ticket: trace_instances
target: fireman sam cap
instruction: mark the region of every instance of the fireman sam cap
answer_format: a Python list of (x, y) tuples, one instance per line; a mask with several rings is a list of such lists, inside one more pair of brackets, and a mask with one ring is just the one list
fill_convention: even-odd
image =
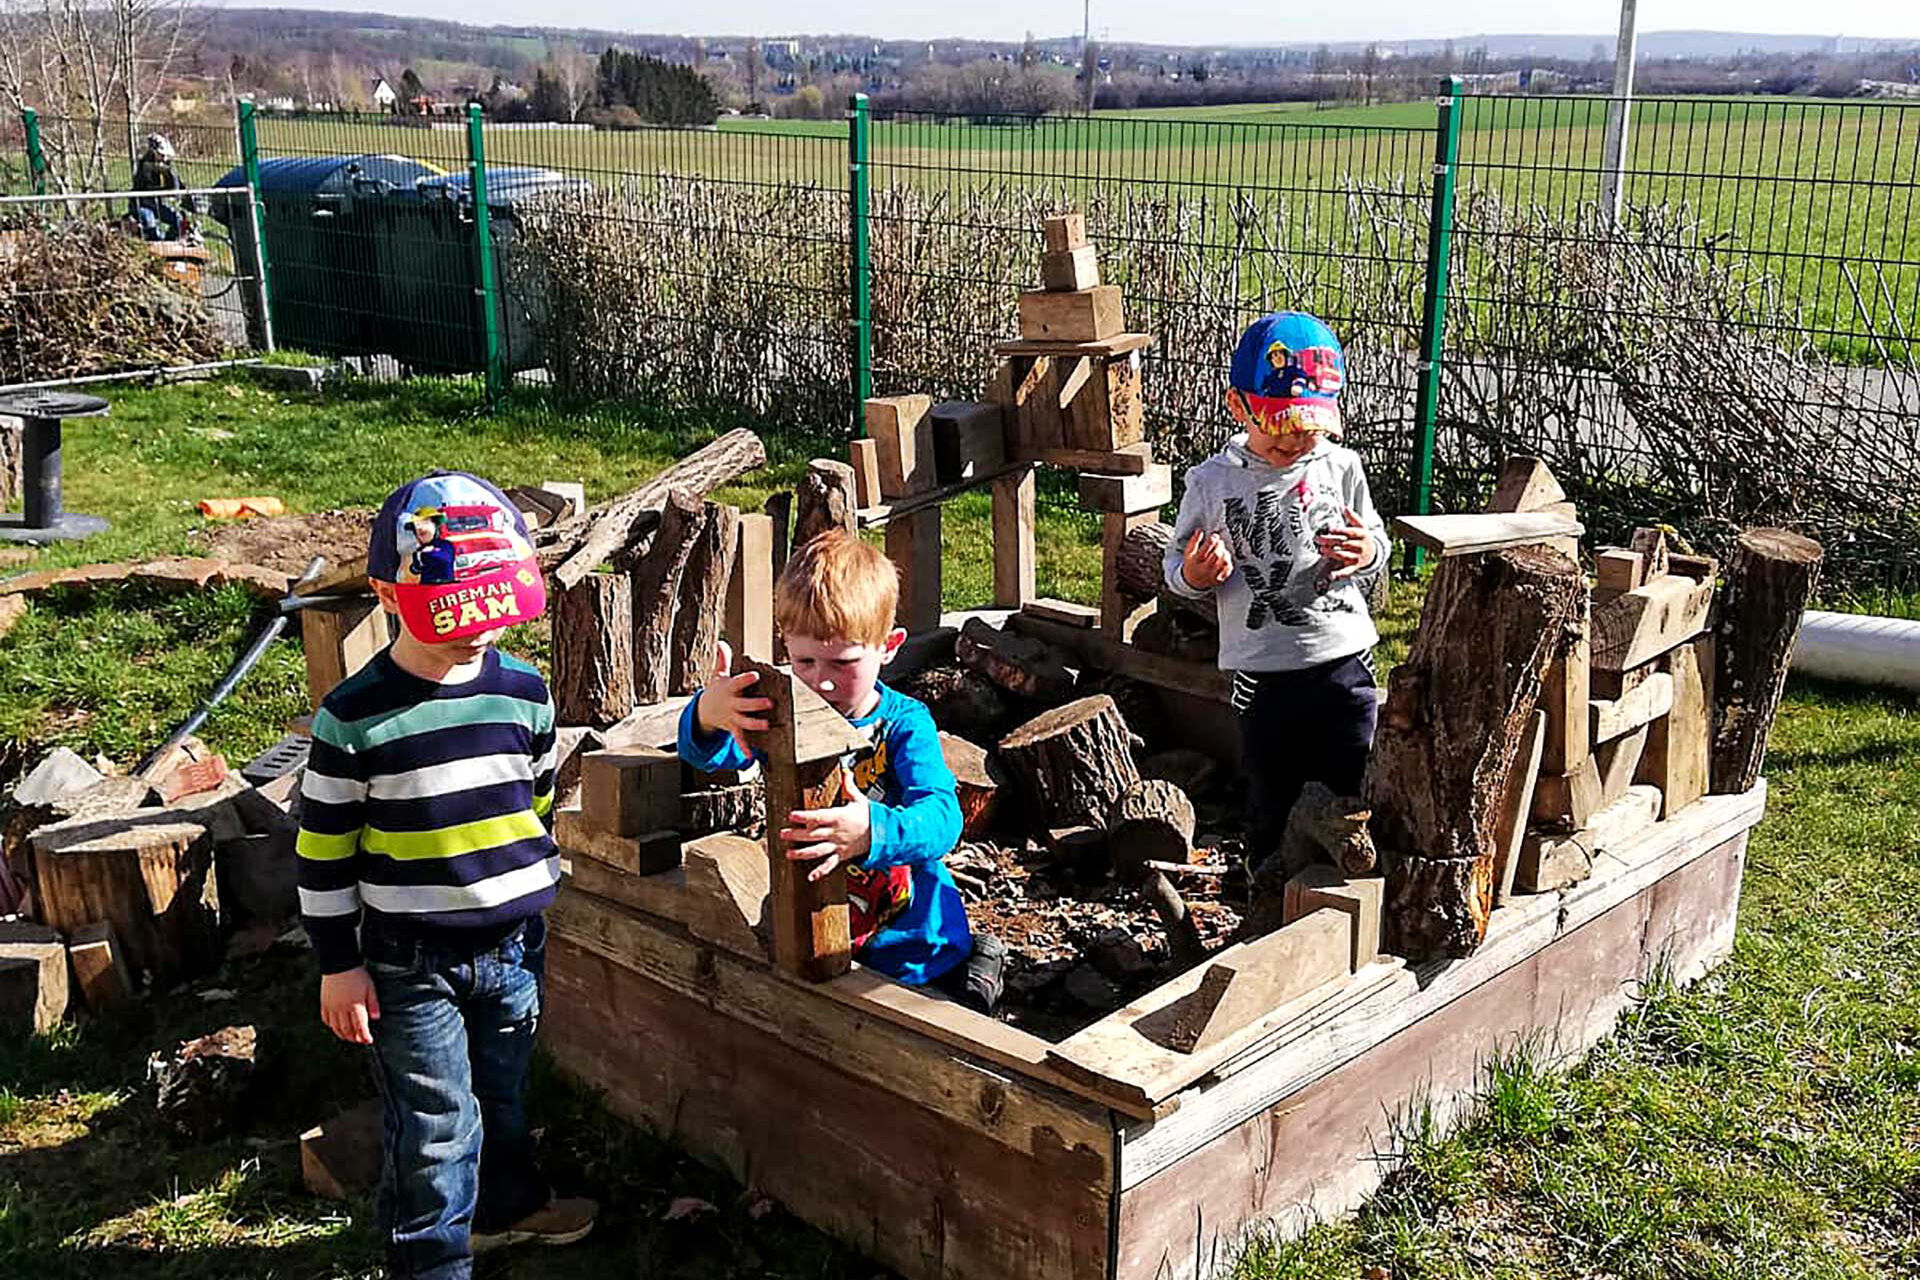
[(1301, 312), (1279, 312), (1261, 317), (1245, 330), (1235, 350), (1230, 371), (1230, 387), (1241, 393), (1260, 429), (1272, 434), (1300, 431), (1324, 432), (1337, 438), (1343, 431), (1337, 400), (1344, 385), (1344, 359), (1342, 347), (1330, 328), (1318, 318)]
[(368, 577), (394, 584), (400, 614), (410, 634), (426, 644), (447, 642), (540, 617), (546, 606), (545, 582), (522, 514), (493, 484), (467, 473), (438, 471), (399, 486), (386, 500), (374, 520), (368, 551)]

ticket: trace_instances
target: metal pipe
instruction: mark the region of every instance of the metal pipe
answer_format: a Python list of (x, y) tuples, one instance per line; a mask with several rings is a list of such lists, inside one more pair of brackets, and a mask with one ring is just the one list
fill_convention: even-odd
[(1879, 616), (1808, 610), (1804, 615), (1790, 666), (1795, 673), (1834, 681), (1920, 690), (1920, 622)]
[(0, 205), (42, 204), (72, 201), (134, 199), (170, 199), (187, 196), (217, 195), (238, 196), (245, 194), (246, 188), (227, 186), (200, 188), (176, 188), (165, 190), (98, 192), (85, 191), (28, 195), (0, 196)]
[(178, 366), (161, 366), (129, 371), (26, 383), (0, 385), (0, 394), (92, 384), (154, 376), (216, 371), (240, 367), (258, 366), (264, 363), (260, 358), (245, 358)]

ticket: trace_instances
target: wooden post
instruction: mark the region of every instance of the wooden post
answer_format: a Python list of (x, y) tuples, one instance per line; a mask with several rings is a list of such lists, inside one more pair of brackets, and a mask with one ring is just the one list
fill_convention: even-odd
[(854, 470), (850, 465), (831, 459), (816, 459), (811, 462), (796, 489), (794, 497), (791, 548), (796, 551), (822, 532), (837, 528), (849, 534), (856, 534), (858, 503)]
[(1783, 690), (1802, 613), (1817, 582), (1823, 551), (1818, 542), (1784, 530), (1756, 528), (1740, 534), (1719, 612), (1712, 694), (1711, 789), (1717, 794), (1740, 794), (1752, 787), (1759, 778), (1769, 731)]
[[(790, 554), (793, 506), (793, 492), (780, 490), (769, 495), (762, 506), (772, 525), (772, 578), (776, 586), (785, 569)], [(770, 661), (777, 662), (785, 659), (784, 641), (776, 618), (773, 625), (773, 649)]]
[(731, 506), (709, 502), (704, 507), (703, 518), (686, 563), (675, 606), (670, 651), (670, 694), (690, 694), (701, 688), (714, 669), (729, 580), (732, 573), (740, 513)]
[(998, 608), (1018, 609), (1036, 597), (1036, 484), (1033, 466), (1028, 466), (1004, 475), (992, 482), (993, 602)]
[(1051, 826), (1063, 827), (1083, 825), (1104, 828), (1116, 801), (1138, 778), (1126, 724), (1111, 696), (1098, 694), (1076, 700), (1033, 719), (1006, 736), (999, 744), (1000, 762), (1024, 784), (1033, 811), (1046, 816)]
[(817, 882), (807, 878), (814, 864), (790, 859), (779, 833), (793, 811), (834, 806), (842, 802), (841, 757), (869, 745), (868, 739), (786, 669), (746, 661), (740, 668), (760, 673), (754, 690), (774, 703), (765, 714), (770, 729), (754, 737), (762, 754), (767, 799), (765, 837), (769, 868), (769, 917), (774, 963), (782, 969), (814, 981), (824, 981), (847, 971), (852, 966), (845, 870), (839, 867)]
[(677, 489), (666, 498), (660, 530), (631, 577), (635, 704), (651, 705), (665, 700), (672, 678), (671, 652), (674, 615), (685, 566), (704, 524), (704, 505), (701, 499)]
[(765, 662), (773, 661), (774, 528), (772, 518), (763, 514), (746, 513), (739, 515), (733, 569), (728, 582), (724, 635), (735, 654)]
[(310, 606), (300, 612), (301, 628), (307, 668), (307, 681), (311, 706), (317, 710), (328, 692), (362, 667), (389, 642), (385, 612), (374, 598), (355, 596), (333, 603)]
[(1152, 602), (1135, 603), (1121, 589), (1122, 576), (1119, 563), (1127, 535), (1135, 529), (1158, 521), (1154, 511), (1130, 514), (1110, 513), (1103, 516), (1103, 561), (1101, 607), (1101, 629), (1117, 640), (1130, 640), (1135, 627), (1152, 609)]
[(881, 502), (878, 443), (870, 438), (850, 440), (848, 462), (854, 471), (856, 501), (859, 508), (873, 507)]
[(557, 718), (561, 724), (606, 727), (627, 716), (634, 708), (634, 634), (631, 617), (632, 589), (626, 578), (617, 575), (596, 573), (587, 575), (577, 585), (554, 591), (552, 612), (553, 694)]
[[(1658, 818), (1670, 818), (1708, 792), (1712, 738), (1711, 712), (1706, 681), (1714, 671), (1713, 638), (1707, 635), (1673, 650), (1666, 658), (1667, 673), (1672, 677), (1672, 705), (1667, 714), (1618, 740), (1626, 743), (1645, 733), (1645, 747), (1638, 766), (1637, 781), (1660, 788), (1662, 800)], [(1608, 795), (1609, 804), (1617, 797)]]
[(936, 488), (936, 461), (931, 417), (932, 398), (921, 393), (902, 396), (869, 398), (864, 404), (864, 419), (868, 435), (877, 443), (880, 493), (886, 498), (897, 500)]
[(896, 617), (899, 625), (911, 632), (927, 631), (939, 627), (942, 614), (942, 560), (941, 507), (935, 504), (906, 514), (896, 514), (888, 520), (885, 532), (886, 553), (899, 572), (900, 592)]

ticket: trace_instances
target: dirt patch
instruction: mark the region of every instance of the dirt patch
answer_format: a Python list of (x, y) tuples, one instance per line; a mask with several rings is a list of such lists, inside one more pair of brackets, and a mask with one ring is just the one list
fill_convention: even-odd
[(236, 562), (256, 564), (297, 577), (314, 556), (324, 556), (331, 567), (365, 555), (372, 513), (364, 510), (337, 510), (310, 514), (214, 523), (189, 534), (197, 545), (195, 553)]

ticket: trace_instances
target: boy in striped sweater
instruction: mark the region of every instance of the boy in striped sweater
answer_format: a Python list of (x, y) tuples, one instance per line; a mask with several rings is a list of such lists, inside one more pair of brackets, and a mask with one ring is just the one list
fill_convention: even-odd
[(554, 706), (536, 669), (493, 648), (508, 625), (538, 617), (546, 605), (543, 580), (520, 513), (493, 485), (465, 473), (437, 472), (397, 488), (374, 519), (368, 573), (382, 606), (401, 620), (395, 642), (328, 695), (314, 720), (298, 847), (302, 918), (322, 968), (321, 1017), (337, 1037), (374, 1048), (384, 1105), (384, 1162), (378, 1209), (390, 1273), (397, 1277), (468, 1278), (473, 1251), (525, 1241), (564, 1245), (588, 1234), (597, 1208), (590, 1200), (554, 1200), (535, 1167), (523, 1099), (541, 1000), (546, 908), (558, 882), (558, 859), (550, 835), (555, 769)]

